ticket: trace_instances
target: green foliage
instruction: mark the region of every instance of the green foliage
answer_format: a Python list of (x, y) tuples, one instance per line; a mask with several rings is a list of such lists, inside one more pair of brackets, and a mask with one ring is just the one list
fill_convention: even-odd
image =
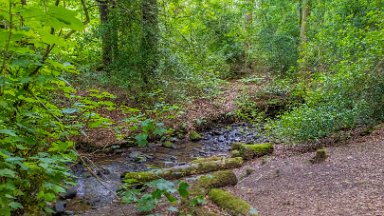
[(255, 19), (253, 31), (252, 46), (252, 58), (257, 62), (259, 67), (273, 71), (277, 75), (288, 72), (297, 65), (297, 60), (299, 55), (298, 48), (300, 40), (299, 36), (300, 30), (300, 1), (283, 1), (274, 0), (270, 1), (261, 1), (257, 3), (258, 7), (254, 13)]
[[(163, 89), (171, 99), (183, 99), (188, 96), (216, 94), (222, 78), (233, 77), (240, 72), (233, 66), (242, 65), (246, 61), (244, 44), (245, 34), (243, 26), (245, 21), (244, 16), (247, 10), (252, 10), (255, 6), (245, 2), (221, 1), (212, 0), (193, 2), (171, 1), (157, 1), (157, 25), (150, 23), (143, 18), (144, 1), (140, 0), (129, 1), (123, 0), (109, 5), (108, 23), (95, 27), (96, 23), (86, 33), (83, 40), (78, 39), (79, 45), (76, 50), (82, 61), (78, 61), (83, 70), (82, 76), (95, 80), (106, 85), (115, 84), (137, 94), (159, 88)], [(110, 33), (110, 45), (112, 50), (111, 56), (113, 60), (109, 67), (104, 67), (105, 72), (94, 72), (97, 65), (95, 55), (101, 56), (101, 41), (93, 37), (101, 38)], [(155, 69), (151, 71), (145, 66), (155, 61), (156, 65)], [(153, 43), (153, 49), (150, 53), (147, 48), (148, 43)], [(154, 41), (147, 41), (148, 34), (153, 36)], [(148, 77), (150, 85), (145, 82)], [(94, 48), (99, 45), (99, 49)]]
[[(263, 86), (256, 92), (252, 90), (247, 89), (246, 87), (242, 90), (242, 94), (236, 99), (236, 103), (237, 107), (236, 114), (239, 119), (256, 124), (265, 121), (269, 117), (274, 117), (281, 112), (288, 110), (297, 103), (300, 103), (301, 99), (300, 91), (298, 91), (299, 88), (294, 85), (287, 79), (278, 79), (270, 82)], [(245, 78), (241, 80), (242, 82), (251, 80), (252, 83), (255, 78)]]
[[(154, 104), (152, 108), (145, 110), (145, 113), (136, 108), (126, 107), (124, 106), (120, 107), (124, 114), (128, 116), (123, 120), (125, 124), (119, 127), (121, 128), (128, 127), (131, 135), (134, 136), (137, 145), (142, 146), (146, 146), (151, 138), (161, 138), (162, 140), (166, 139), (166, 136), (172, 132), (171, 130), (166, 128), (163, 122), (167, 120), (171, 120), (177, 117), (180, 113), (180, 108), (176, 105), (171, 105), (165, 102), (164, 103), (164, 98), (158, 98), (158, 101)], [(157, 94), (152, 92), (152, 97)]]
[(276, 121), (271, 125), (276, 135), (284, 139), (299, 140), (317, 139), (327, 136), (336, 131), (374, 123), (383, 119), (383, 104), (384, 82), (382, 74), (383, 68), (383, 57), (384, 44), (381, 39), (384, 35), (382, 18), (384, 5), (382, 1), (351, 1), (340, 0), (323, 3), (312, 4), (311, 27), (309, 33), (310, 37), (304, 49), (301, 63), (306, 65), (307, 72), (311, 79), (310, 85), (301, 83), (296, 93), (303, 95), (305, 104), (297, 107), (290, 112), (281, 116), (280, 120)]
[[(189, 186), (186, 182), (178, 181), (169, 181), (162, 179), (157, 180), (146, 183), (138, 189), (133, 186), (137, 185), (137, 181), (135, 180), (126, 179), (121, 194), (120, 194), (124, 203), (130, 204), (131, 203), (135, 203), (136, 207), (139, 212), (152, 212), (156, 207), (162, 200), (162, 198), (166, 198), (166, 199), (171, 205), (167, 210), (171, 212), (179, 212), (179, 209), (177, 208), (177, 204), (181, 204), (181, 202), (187, 202), (194, 206), (203, 204), (204, 202), (202, 197), (198, 196), (192, 199), (189, 198), (189, 192), (188, 190)], [(180, 198), (178, 201), (178, 196)]]
[[(94, 102), (90, 98), (101, 98), (107, 95), (93, 92), (90, 96), (75, 96), (75, 91), (63, 77), (64, 73), (73, 72), (74, 68), (67, 62), (60, 58), (60, 54), (70, 50), (72, 44), (69, 38), (75, 30), (80, 30), (84, 28), (82, 22), (77, 19), (77, 12), (46, 2), (28, 1), (28, 5), (22, 5), (20, 1), (1, 1), (0, 5), (2, 9), (0, 15), (2, 22), (0, 29), (0, 47), (1, 51), (0, 76), (0, 209), (1, 215), (43, 215), (53, 212), (49, 207), (55, 201), (58, 194), (64, 192), (66, 186), (74, 184), (67, 165), (76, 160), (77, 155), (74, 149), (74, 143), (67, 138), (78, 133), (79, 129), (86, 126), (94, 127), (104, 124), (109, 124), (107, 120), (93, 112), (96, 108), (105, 106), (110, 107), (114, 106), (109, 102)], [(74, 102), (74, 106), (66, 107), (65, 100)]]

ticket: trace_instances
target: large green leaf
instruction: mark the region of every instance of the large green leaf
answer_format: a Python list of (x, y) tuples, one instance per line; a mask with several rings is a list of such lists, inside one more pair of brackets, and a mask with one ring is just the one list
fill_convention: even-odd
[(14, 130), (6, 129), (1, 129), (0, 132), (0, 134), (3, 134), (11, 136), (17, 136)]
[(0, 176), (4, 177), (13, 178), (16, 176), (16, 172), (12, 170), (6, 168), (4, 169), (0, 169)]
[(52, 6), (48, 8), (48, 14), (51, 18), (48, 22), (54, 27), (66, 27), (75, 30), (81, 30), (85, 27), (84, 26), (81, 21), (76, 18), (76, 12), (67, 9), (61, 6), (55, 7), (57, 6)]

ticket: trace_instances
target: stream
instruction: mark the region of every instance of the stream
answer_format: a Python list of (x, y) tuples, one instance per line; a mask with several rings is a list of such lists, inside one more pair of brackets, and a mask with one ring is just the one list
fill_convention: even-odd
[(174, 149), (162, 147), (161, 143), (152, 143), (146, 147), (142, 148), (136, 147), (125, 149), (117, 155), (101, 158), (93, 161), (94, 165), (93, 173), (97, 175), (97, 178), (93, 175), (84, 167), (80, 163), (74, 166), (73, 171), (77, 178), (77, 186), (69, 190), (65, 196), (57, 202), (55, 208), (58, 215), (69, 215), (80, 214), (91, 209), (97, 209), (110, 204), (115, 198), (116, 191), (121, 187), (121, 176), (124, 172), (131, 171), (144, 171), (153, 168), (162, 168), (183, 165), (196, 158), (214, 156), (224, 156), (229, 155), (232, 143), (237, 142), (250, 143), (264, 143), (269, 141), (264, 132), (261, 126), (256, 126), (246, 123), (234, 123), (236, 124), (226, 125), (220, 124), (216, 127), (201, 133), (202, 140), (195, 142), (174, 139)]

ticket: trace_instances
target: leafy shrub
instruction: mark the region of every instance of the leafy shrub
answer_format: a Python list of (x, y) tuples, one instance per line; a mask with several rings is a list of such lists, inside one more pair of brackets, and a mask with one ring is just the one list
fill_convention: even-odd
[(123, 202), (128, 204), (133, 203), (135, 204), (138, 211), (141, 212), (149, 212), (153, 211), (156, 207), (162, 200), (164, 197), (171, 205), (166, 209), (170, 212), (179, 212), (183, 209), (178, 209), (176, 205), (185, 205), (185, 204), (193, 206), (204, 204), (205, 202), (204, 198), (200, 196), (197, 196), (191, 199), (189, 197), (190, 195), (188, 190), (189, 186), (186, 182), (180, 181), (170, 181), (162, 179), (157, 180), (146, 183), (144, 185), (135, 188), (135, 184), (137, 187), (138, 181), (127, 179), (120, 193)]
[[(308, 88), (304, 95), (305, 105), (296, 107), (292, 112), (282, 115), (280, 119), (271, 124), (275, 134), (282, 138), (289, 138), (295, 140), (317, 139), (328, 135), (336, 131), (374, 123), (383, 119), (383, 111), (382, 107), (384, 103), (383, 96), (384, 91), (383, 68), (383, 57), (384, 44), (380, 38), (384, 36), (383, 20), (378, 18), (384, 15), (383, 10), (384, 6), (381, 1), (349, 1), (339, 0), (313, 6), (315, 12), (310, 20), (315, 20), (319, 16), (327, 17), (321, 22), (315, 23), (318, 28), (311, 31), (313, 38), (308, 43), (305, 49), (306, 56), (304, 61), (309, 62), (312, 79), (309, 85), (304, 85)], [(320, 56), (315, 53), (320, 53)]]
[[(57, 4), (30, 2), (26, 5), (22, 5), (22, 1), (1, 1), (0, 6), (4, 9), (0, 15), (2, 22), (0, 30), (1, 59), (0, 74), (0, 211), (2, 215), (44, 215), (53, 211), (49, 208), (56, 199), (58, 194), (65, 191), (65, 186), (73, 184), (71, 175), (68, 169), (68, 164), (75, 161), (77, 155), (74, 149), (74, 144), (68, 138), (79, 133), (79, 130), (87, 124), (97, 126), (111, 123), (107, 120), (93, 111), (102, 106), (113, 106), (109, 103), (99, 100), (106, 95), (95, 93), (83, 97), (75, 95), (75, 90), (68, 85), (62, 74), (75, 71), (69, 62), (59, 61), (60, 54), (70, 48), (70, 43), (69, 39), (74, 30), (83, 30), (83, 24), (76, 18), (77, 13)], [(59, 104), (58, 99), (75, 102), (73, 106), (64, 108), (64, 104)], [(92, 101), (96, 97), (98, 101)]]

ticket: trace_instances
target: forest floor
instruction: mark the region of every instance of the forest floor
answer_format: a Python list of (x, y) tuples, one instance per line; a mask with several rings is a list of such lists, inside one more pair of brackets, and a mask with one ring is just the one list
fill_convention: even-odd
[(287, 154), (286, 150), (277, 150), (274, 156), (268, 158), (268, 162), (264, 163), (260, 160), (253, 161), (236, 171), (239, 176), (247, 169), (255, 169), (254, 173), (241, 180), (239, 184), (229, 190), (248, 201), (255, 207), (262, 216), (333, 216), (337, 215), (354, 216), (384, 216), (384, 129), (379, 129), (368, 136), (357, 138), (348, 142), (344, 145), (328, 148), (329, 156), (325, 161), (314, 165), (309, 161), (315, 154), (310, 152), (294, 155)]

